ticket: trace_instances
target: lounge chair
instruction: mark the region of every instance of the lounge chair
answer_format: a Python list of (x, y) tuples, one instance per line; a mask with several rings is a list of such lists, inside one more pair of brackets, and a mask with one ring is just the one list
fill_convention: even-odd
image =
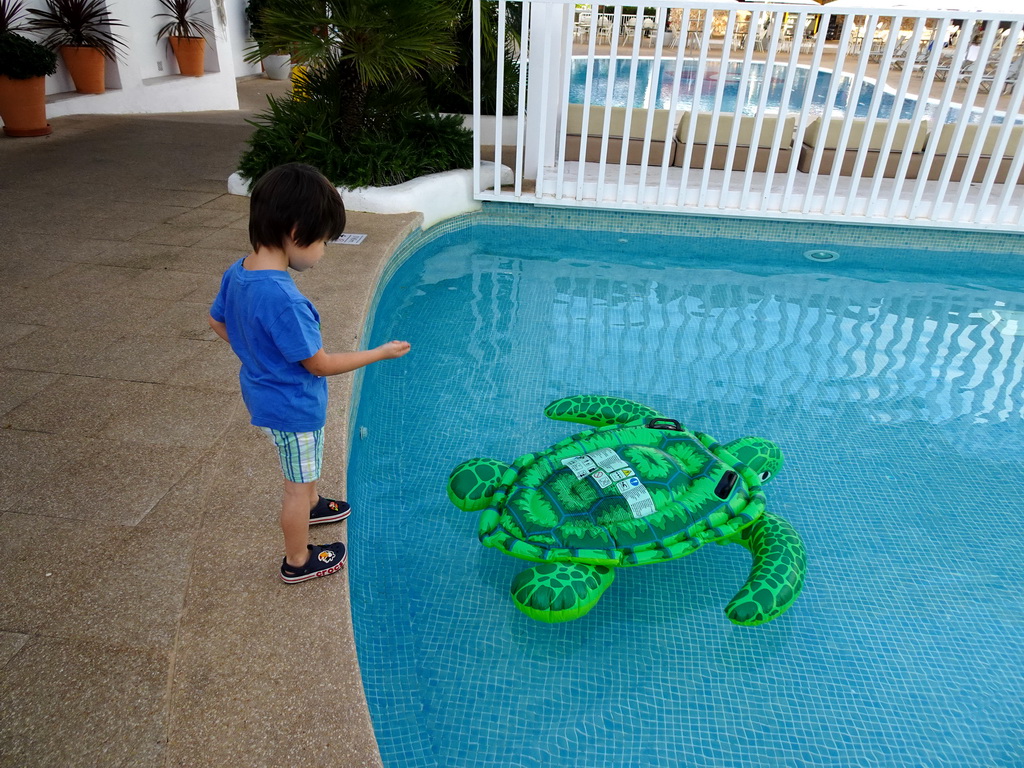
[[(640, 165), (642, 157), (645, 131), (650, 110), (645, 108), (633, 108), (626, 151), (626, 164)], [(591, 105), (584, 161), (600, 163), (605, 114), (605, 106)], [(565, 161), (578, 161), (582, 139), (584, 110), (582, 104), (568, 104)], [(623, 107), (612, 107), (611, 112), (606, 160), (611, 163), (619, 163), (621, 159), (627, 110)], [(652, 124), (652, 132), (648, 164), (657, 165), (661, 163), (668, 146), (664, 138), (668, 130), (669, 109), (655, 109)]]
[[(911, 52), (910, 38), (901, 37), (897, 44), (895, 49), (892, 54), (890, 61), (890, 68), (900, 70), (904, 69), (911, 60), (912, 50)], [(919, 46), (913, 54), (913, 60), (911, 65), (915, 70), (919, 69), (926, 64), (933, 48), (934, 40), (933, 40)]]
[[(691, 168), (703, 168), (710, 144), (711, 154), (710, 169), (725, 170), (729, 145), (736, 114), (724, 113), (719, 115), (714, 141), (711, 140), (712, 113), (700, 112), (694, 117), (690, 111), (684, 111), (675, 136), (672, 165), (682, 167), (685, 161), (685, 152), (691, 121), (695, 120), (694, 135), (690, 163)], [(754, 141), (755, 116), (739, 115), (739, 129), (732, 170), (745, 170), (750, 151), (755, 150), (754, 170), (760, 172), (767, 171), (777, 126), (780, 115), (765, 114), (763, 118), (759, 137)], [(778, 172), (788, 169), (792, 154), (792, 139), (796, 122), (795, 115), (783, 119), (782, 140), (774, 170)]]
[[(954, 158), (950, 181), (959, 181), (963, 179), (970, 153), (978, 141), (982, 141), (980, 154), (973, 176), (972, 181), (977, 183), (983, 181), (992, 159), (992, 154), (1003, 126), (999, 124), (989, 126), (985, 133), (980, 133), (978, 124), (969, 124), (964, 127), (964, 132)], [(952, 143), (957, 127), (957, 123), (946, 123), (932, 135), (935, 151), (935, 155), (929, 167), (928, 177), (931, 181), (940, 179), (945, 165), (953, 149)], [(1024, 151), (1024, 125), (1017, 125), (1010, 128), (1010, 135), (995, 178), (998, 183), (1006, 182), (1012, 160), (1018, 154)], [(1024, 183), (1024, 170), (1015, 183)]]
[(966, 60), (962, 66), (957, 77), (958, 84), (964, 85), (968, 84), (970, 80), (974, 77), (979, 65), (976, 60)]
[(767, 44), (770, 39), (771, 28), (770, 23), (766, 24), (762, 24), (758, 26), (755, 35), (755, 51), (765, 52), (766, 50)]
[(890, 67), (894, 69), (903, 69), (909, 56), (910, 42), (910, 37), (900, 36), (897, 41), (890, 57)]
[[(849, 176), (853, 174), (858, 152), (862, 146), (866, 146), (867, 152), (861, 172), (863, 176), (873, 176), (877, 167), (889, 122), (884, 120), (875, 122), (870, 136), (865, 136), (867, 121), (862, 118), (852, 118), (846, 149), (839, 165), (839, 176)], [(843, 118), (836, 118), (829, 121), (827, 129), (822, 130), (822, 118), (817, 118), (806, 128), (798, 167), (801, 172), (811, 172), (815, 148), (821, 144), (822, 152), (818, 173), (831, 174), (836, 163), (836, 155), (844, 123)], [(912, 156), (907, 168), (906, 178), (916, 178), (919, 171), (922, 154), (928, 134), (927, 123), (921, 122), (915, 129), (912, 120), (898, 120), (889, 151), (884, 162), (883, 177), (892, 178), (896, 175), (902, 154), (912, 131), (917, 131), (909, 145)]]
[[(952, 72), (952, 64), (954, 60), (954, 56), (952, 52), (947, 53), (943, 53), (935, 72), (935, 79), (945, 81)], [(955, 76), (960, 80), (970, 77), (974, 70), (975, 64), (974, 60), (967, 58), (961, 64)]]
[[(1024, 55), (1020, 55), (1010, 63), (1005, 78), (1002, 82), (1001, 92), (1004, 94), (1011, 93), (1020, 78), (1022, 66), (1024, 63)], [(996, 67), (989, 67), (983, 75), (978, 89), (984, 92), (988, 92), (995, 81), (995, 73)]]

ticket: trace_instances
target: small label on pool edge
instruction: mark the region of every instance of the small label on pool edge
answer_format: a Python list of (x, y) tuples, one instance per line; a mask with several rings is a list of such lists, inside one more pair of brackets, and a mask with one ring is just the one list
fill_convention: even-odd
[(338, 238), (331, 241), (332, 243), (352, 245), (359, 245), (366, 239), (367, 235), (365, 234), (343, 234)]

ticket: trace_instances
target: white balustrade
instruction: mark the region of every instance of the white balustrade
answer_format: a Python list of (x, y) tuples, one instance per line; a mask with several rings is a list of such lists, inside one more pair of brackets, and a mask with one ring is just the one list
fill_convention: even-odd
[[(625, 209), (1024, 232), (1024, 85), (1019, 84), (1024, 58), (1024, 13), (1013, 15), (951, 11), (920, 12), (834, 3), (824, 6), (647, 0), (655, 16), (632, 17), (619, 6), (582, 7), (562, 0), (499, 0), (498, 38), (517, 35), (518, 74), (499, 69), (497, 81), (486, 85), (501, 94), (512, 76), (519, 81), (517, 112), (506, 114), (498, 97), (498, 115), (516, 127), (497, 132), (494, 160), (513, 169), (516, 181), (501, 187), (498, 169), (481, 174), (481, 138), (475, 139), (477, 199)], [(477, 112), (484, 85), (476, 73)], [(520, 29), (505, 25), (508, 18), (522, 18)]]

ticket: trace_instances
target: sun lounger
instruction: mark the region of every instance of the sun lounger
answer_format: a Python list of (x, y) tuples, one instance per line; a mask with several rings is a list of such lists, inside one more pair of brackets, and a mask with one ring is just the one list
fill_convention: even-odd
[[(691, 120), (695, 120), (694, 135), (689, 166), (693, 168), (703, 168), (710, 147), (711, 153), (710, 169), (724, 170), (728, 157), (728, 147), (737, 115), (723, 112), (719, 117), (713, 142), (711, 138), (712, 113), (696, 112), (696, 117), (689, 111), (684, 111), (676, 133), (672, 165), (682, 167), (685, 161), (685, 150), (689, 135)], [(738, 137), (732, 166), (733, 170), (745, 170), (750, 152), (754, 149), (755, 155), (753, 170), (760, 172), (767, 171), (776, 130), (780, 116), (765, 114), (762, 120), (760, 133), (755, 141), (754, 136), (756, 116), (739, 115)], [(795, 116), (784, 118), (781, 137), (782, 145), (779, 150), (775, 167), (775, 172), (787, 170), (791, 159), (791, 146), (796, 120)]]
[[(612, 107), (611, 111), (606, 161), (612, 163), (620, 162), (624, 143), (626, 144), (626, 164), (639, 165), (642, 159), (644, 140), (650, 109), (632, 108), (628, 142), (624, 142), (625, 120), (627, 112), (626, 107)], [(585, 162), (600, 162), (606, 107), (594, 105), (590, 109), (585, 155)], [(567, 112), (567, 130), (565, 159), (570, 162), (579, 160), (583, 131), (583, 104), (569, 104)], [(668, 129), (669, 109), (654, 109), (648, 164), (657, 165), (661, 163), (668, 147), (665, 138)]]
[[(1024, 55), (1020, 55), (1010, 63), (1004, 79), (1001, 83), (1001, 94), (1011, 93), (1019, 80), (1021, 75), (1022, 65), (1024, 65)], [(996, 81), (997, 62), (993, 62), (985, 71), (979, 84), (979, 89), (983, 92), (989, 92), (992, 86)]]
[[(952, 152), (955, 152), (950, 180), (961, 181), (965, 172), (971, 151), (980, 140), (981, 142), (980, 154), (972, 179), (973, 183), (983, 181), (990, 164), (1003, 125), (990, 125), (985, 133), (979, 132), (979, 126), (975, 124), (966, 124), (959, 146), (954, 149), (952, 144), (957, 127), (956, 123), (947, 123), (931, 135), (935, 148), (935, 155), (929, 167), (928, 179), (937, 180), (941, 178), (944, 166)], [(995, 177), (996, 183), (1005, 183), (1014, 157), (1024, 151), (1024, 125), (1017, 125), (1010, 128), (1010, 135)], [(1024, 183), (1024, 172), (1022, 172), (1016, 183)]]
[[(865, 176), (874, 176), (889, 123), (884, 120), (875, 122), (870, 137), (866, 135), (867, 120), (860, 118), (848, 118), (851, 123), (846, 149), (839, 165), (839, 176), (849, 176), (853, 174), (858, 152), (863, 145), (867, 147), (861, 174)], [(839, 118), (830, 120), (827, 129), (822, 130), (822, 118), (817, 118), (805, 130), (798, 168), (805, 173), (811, 173), (816, 146), (822, 145), (821, 160), (817, 172), (821, 174), (831, 174), (836, 164), (836, 156), (845, 120)], [(927, 123), (922, 122), (915, 129), (911, 120), (898, 120), (889, 150), (884, 161), (883, 177), (890, 178), (895, 177), (903, 153), (908, 145), (908, 139), (916, 129), (909, 144), (911, 155), (906, 174), (906, 178), (917, 178), (923, 150), (928, 136)]]

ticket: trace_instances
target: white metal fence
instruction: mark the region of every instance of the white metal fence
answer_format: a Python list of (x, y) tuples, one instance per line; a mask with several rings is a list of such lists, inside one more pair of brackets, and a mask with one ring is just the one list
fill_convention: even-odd
[[(584, 6), (561, 0), (498, 0), (496, 39), (508, 41), (519, 69), (499, 66), (495, 82), (483, 83), (477, 70), (476, 123), (484, 87), (503, 95), (509, 82), (518, 84), (518, 100), (504, 108), (498, 97), (493, 168), (483, 165), (480, 132), (476, 131), (475, 188), (477, 199), (634, 209), (1024, 232), (1024, 83), (1024, 13), (1010, 16), (954, 11), (920, 13), (855, 6), (647, 1), (654, 15), (624, 14), (621, 6)], [(515, 182), (501, 186), (500, 165), (512, 167)], [(521, 24), (508, 24), (521, 13)]]

